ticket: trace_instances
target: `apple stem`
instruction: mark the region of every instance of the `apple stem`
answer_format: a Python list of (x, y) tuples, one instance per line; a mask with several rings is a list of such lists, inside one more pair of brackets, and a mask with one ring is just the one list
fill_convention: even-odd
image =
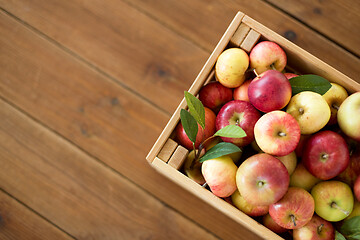
[(277, 71), (276, 67), (275, 66), (273, 62), (270, 66), (272, 70), (276, 70)]
[(292, 214), (291, 213), (290, 217), (292, 221), (294, 224), (295, 227), (296, 225), (296, 221), (294, 220), (296, 220), (294, 215)]
[(286, 136), (286, 133), (282, 132), (279, 132), (278, 135), (282, 137)]
[(201, 186), (204, 188), (208, 187), (207, 186), (207, 183), (206, 182)]
[(324, 224), (320, 224), (322, 225), (318, 226), (317, 231), (318, 234), (320, 234), (322, 230), (322, 229), (324, 226)]
[(257, 78), (258, 76), (259, 78), (259, 75), (256, 70), (256, 69), (251, 70), (253, 71)]
[(339, 110), (339, 106), (338, 105), (332, 104), (332, 107), (336, 109), (337, 110)]
[(347, 216), (348, 216), (350, 212), (343, 209), (339, 206), (335, 203), (337, 202), (332, 202), (330, 206), (333, 208), (338, 209), (339, 210)]
[(304, 113), (304, 109), (300, 107), (298, 110), (300, 114), (303, 114)]

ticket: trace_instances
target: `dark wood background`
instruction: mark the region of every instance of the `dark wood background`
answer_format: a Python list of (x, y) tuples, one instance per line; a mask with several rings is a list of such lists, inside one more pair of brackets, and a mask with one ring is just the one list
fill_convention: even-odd
[(183, 96), (183, 91), (188, 89), (237, 11), (241, 11), (287, 38), (357, 81), (360, 75), (360, 0), (253, 0), (199, 1), (187, 0), (105, 0), (34, 0), (28, 1), (0, 0), (0, 239), (229, 239), (242, 239), (237, 224), (159, 174), (147, 164), (145, 157)]

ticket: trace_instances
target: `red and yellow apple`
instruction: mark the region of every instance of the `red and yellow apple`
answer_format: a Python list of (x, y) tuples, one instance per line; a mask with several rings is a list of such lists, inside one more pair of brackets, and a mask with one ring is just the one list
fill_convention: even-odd
[(358, 141), (360, 141), (360, 92), (357, 92), (352, 94), (344, 100), (340, 106), (340, 107), (337, 114), (338, 119), (338, 123), (342, 131), (348, 136)]
[(332, 224), (329, 222), (316, 215), (313, 215), (312, 219), (304, 226), (300, 228), (296, 229), (293, 230), (293, 239), (296, 240), (331, 240), (335, 239), (335, 230)]
[(211, 82), (206, 85), (200, 89), (199, 94), (199, 100), (202, 102), (204, 106), (209, 108), (215, 112), (216, 114), (224, 104), (232, 100), (233, 96), (232, 89), (225, 87), (221, 84), (218, 82)]
[(337, 113), (339, 108), (342, 103), (348, 96), (348, 94), (344, 87), (336, 83), (331, 83), (331, 87), (323, 96), (324, 100), (325, 99), (329, 106), (331, 111), (331, 116), (328, 125), (332, 125), (337, 123)]
[(241, 100), (249, 102), (248, 92), (248, 88), (251, 82), (251, 80), (248, 80), (243, 83), (243, 84), (238, 87), (234, 89), (233, 96), (234, 100)]
[(241, 195), (239, 191), (237, 190), (231, 195), (232, 202), (237, 208), (246, 214), (253, 217), (260, 216), (264, 215), (268, 213), (269, 207), (268, 205), (263, 206), (250, 204), (250, 203), (245, 200)]
[(279, 234), (282, 233), (284, 233), (288, 231), (288, 229), (284, 228), (279, 225), (271, 218), (270, 214), (266, 214), (262, 219), (263, 225), (272, 231)]
[(276, 110), (265, 114), (256, 122), (254, 129), (254, 133), (255, 139), (260, 149), (266, 153), (273, 155), (280, 156), (284, 156), (294, 151), (299, 141), (300, 137), (300, 128), (298, 122), (289, 114), (283, 111)]

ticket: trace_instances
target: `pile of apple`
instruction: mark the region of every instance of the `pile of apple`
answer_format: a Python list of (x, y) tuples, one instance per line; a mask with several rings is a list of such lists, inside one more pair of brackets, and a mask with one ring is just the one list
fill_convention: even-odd
[[(205, 114), (205, 129), (199, 126), (195, 141), (190, 141), (181, 121), (176, 128), (176, 140), (190, 151), (184, 166), (184, 173), (199, 184), (206, 186), (217, 196), (225, 199), (248, 215), (254, 217), (264, 216), (260, 220), (267, 227), (277, 233), (290, 232), (294, 239), (335, 239), (335, 222), (360, 216), (360, 91), (349, 95), (343, 86), (331, 82), (326, 93), (320, 94), (303, 78), (293, 73), (285, 73), (287, 58), (285, 52), (275, 42), (261, 41), (253, 48), (249, 55), (240, 48), (228, 48), (218, 57), (215, 67), (215, 81), (209, 83), (200, 90), (198, 98), (204, 106)], [(201, 162), (199, 158), (220, 142), (232, 143), (243, 151), (238, 151)], [(242, 137), (214, 137), (214, 133), (229, 125), (239, 126), (247, 135)], [(304, 81), (303, 88), (296, 94), (290, 80)], [(352, 239), (360, 239), (359, 234)]]

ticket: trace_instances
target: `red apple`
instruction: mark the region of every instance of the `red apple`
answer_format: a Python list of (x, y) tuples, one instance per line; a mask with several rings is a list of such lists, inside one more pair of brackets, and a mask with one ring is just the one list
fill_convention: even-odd
[(345, 170), (349, 163), (350, 156), (347, 144), (343, 137), (339, 134), (329, 130), (325, 130), (317, 133), (310, 137), (311, 138), (307, 141), (302, 159), (304, 165), (311, 174), (318, 178), (322, 180), (328, 180), (335, 177), (340, 173)]
[(289, 114), (283, 111), (276, 110), (265, 114), (256, 122), (254, 129), (254, 133), (256, 141), (261, 150), (269, 154), (278, 156), (282, 156), (287, 155), (294, 151), (299, 141), (300, 137), (300, 128), (298, 122)]
[(279, 225), (271, 218), (270, 214), (266, 214), (263, 218), (263, 225), (274, 232), (280, 234), (288, 231), (288, 229), (284, 228)]
[(222, 129), (224, 127), (228, 125), (237, 125), (241, 127), (245, 132), (247, 136), (242, 138), (230, 138), (222, 137), (222, 140), (226, 142), (230, 142), (235, 144), (241, 147), (250, 144), (254, 139), (254, 128), (255, 124), (261, 116), (259, 112), (248, 102), (239, 100), (233, 100), (224, 105), (219, 112), (216, 118), (216, 130)]
[(215, 112), (218, 112), (222, 106), (223, 105), (228, 102), (231, 101), (233, 96), (232, 89), (228, 88), (224, 86), (218, 82), (211, 82), (206, 85), (200, 89), (199, 94), (199, 99), (203, 104), (204, 106), (209, 108)]
[(316, 215), (313, 215), (312, 219), (304, 226), (298, 229), (294, 229), (293, 232), (293, 239), (296, 240), (332, 240), (335, 238), (335, 230), (332, 224), (329, 222)]
[(250, 84), (248, 90), (248, 94), (249, 100), (252, 105), (259, 110), (263, 112), (268, 112), (281, 109), (285, 107), (289, 102), (291, 98), (292, 93), (292, 89), (290, 83), (286, 77), (282, 73), (275, 70), (269, 70), (256, 77)]
[(303, 149), (306, 144), (307, 140), (312, 136), (310, 135), (305, 135), (301, 134), (299, 142), (295, 150), (295, 152), (297, 156), (298, 157), (302, 157), (303, 153)]
[(243, 198), (238, 190), (234, 192), (231, 197), (232, 203), (240, 210), (246, 214), (253, 217), (260, 216), (264, 215), (268, 213), (269, 207), (268, 205), (263, 206), (255, 205), (249, 203)]
[(275, 222), (282, 227), (288, 229), (295, 229), (300, 228), (307, 224), (311, 219), (314, 213), (315, 204), (313, 198), (310, 193), (305, 190), (301, 188), (294, 187), (290, 187), (284, 196), (281, 200), (275, 203), (270, 205), (269, 209), (269, 213)]
[(246, 201), (253, 205), (260, 205), (262, 206), (274, 203), (281, 199), (286, 192), (289, 185), (289, 175), (285, 166), (277, 158), (265, 153), (260, 153), (252, 156), (245, 160), (240, 166), (237, 171), (236, 178), (236, 183), (240, 193)]
[(360, 175), (359, 175), (356, 180), (354, 184), (354, 194), (358, 201), (360, 201)]
[(292, 73), (284, 73), (284, 74), (287, 79), (291, 79), (291, 78), (299, 76), (299, 75)]
[[(198, 125), (198, 131), (195, 144), (195, 148), (198, 148), (200, 143), (202, 142), (211, 136), (215, 133), (215, 124), (216, 116), (213, 111), (206, 107), (205, 108), (205, 130), (202, 129), (200, 125)], [(186, 148), (190, 150), (193, 149), (193, 145), (191, 141), (186, 134), (186, 133), (180, 121), (175, 130), (177, 139), (180, 144)]]
[(255, 69), (258, 74), (274, 68), (278, 71), (282, 71), (285, 67), (287, 62), (287, 58), (285, 53), (281, 47), (277, 44), (273, 42), (267, 41), (262, 41), (256, 45), (251, 51), (249, 56), (250, 60), (250, 67)]
[(347, 168), (336, 177), (337, 179), (346, 183), (350, 186), (352, 187), (358, 175), (359, 177), (360, 175), (360, 145), (357, 145), (354, 150), (351, 151), (350, 160), (350, 162)]
[(251, 80), (248, 80), (243, 83), (243, 84), (238, 87), (234, 89), (233, 98), (236, 100), (241, 100), (249, 102), (248, 92), (248, 88), (251, 82)]

